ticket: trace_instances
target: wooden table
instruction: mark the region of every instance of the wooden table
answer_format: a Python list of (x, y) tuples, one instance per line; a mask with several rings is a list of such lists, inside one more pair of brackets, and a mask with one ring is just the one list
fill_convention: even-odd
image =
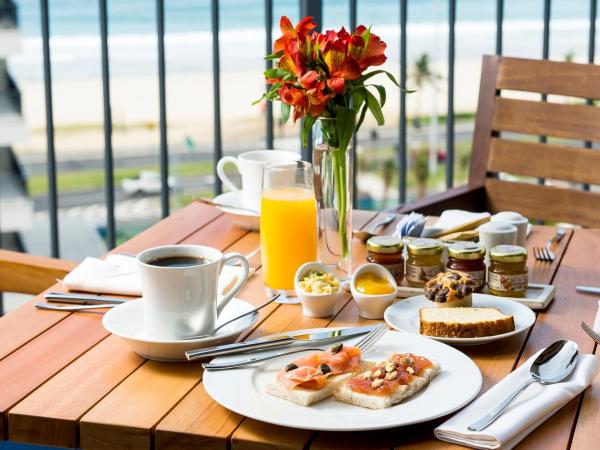
[[(29, 302), (0, 320), (0, 432), (3, 438), (13, 441), (76, 448), (146, 448), (169, 449), (185, 448), (256, 449), (281, 448), (343, 449), (348, 448), (455, 448), (433, 438), (433, 429), (441, 420), (403, 428), (375, 432), (345, 433), (317, 432), (279, 427), (245, 418), (227, 410), (212, 401), (203, 388), (201, 366), (197, 363), (159, 363), (145, 360), (129, 351), (118, 337), (109, 335), (101, 325), (102, 314), (38, 311)], [(556, 261), (550, 264), (537, 262), (529, 256), (530, 281), (556, 284), (557, 297), (547, 310), (538, 314), (536, 324), (529, 333), (483, 346), (462, 349), (480, 368), (484, 376), (483, 392), (493, 386), (536, 351), (559, 338), (574, 339), (584, 353), (595, 352), (595, 346), (579, 327), (580, 319), (592, 321), (597, 308), (596, 297), (575, 293), (576, 284), (598, 285), (600, 281), (600, 229), (579, 229), (569, 233), (561, 242)], [(192, 204), (118, 247), (113, 252), (137, 252), (156, 245), (182, 243), (205, 244), (229, 251), (248, 253), (259, 247), (259, 235), (236, 228), (227, 217), (208, 205)], [(600, 376), (589, 390), (567, 405), (521, 443), (522, 449), (597, 449), (600, 441), (600, 429), (597, 412), (600, 407)], [(348, 295), (339, 305), (334, 318), (318, 319), (304, 317), (297, 305), (271, 305), (260, 312), (260, 321), (243, 338), (254, 338), (273, 333), (303, 328), (368, 324), (374, 322), (359, 318), (355, 304)], [(253, 256), (251, 263), (258, 271), (238, 296), (258, 306), (265, 301), (259, 258)], [(550, 227), (536, 226), (528, 239), (528, 246), (543, 245), (556, 230)], [(361, 212), (354, 214), (355, 227), (364, 227), (375, 217), (374, 212)], [(355, 263), (362, 263), (366, 255), (364, 245), (354, 240), (353, 255)]]

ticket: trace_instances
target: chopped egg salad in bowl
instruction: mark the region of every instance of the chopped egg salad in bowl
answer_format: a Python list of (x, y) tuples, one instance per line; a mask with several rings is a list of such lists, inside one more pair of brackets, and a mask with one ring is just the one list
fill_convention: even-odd
[(294, 284), (296, 293), (302, 305), (303, 315), (310, 317), (328, 317), (333, 315), (336, 303), (344, 294), (340, 282), (327, 268), (324, 264), (316, 262), (310, 262), (301, 266), (296, 273)]

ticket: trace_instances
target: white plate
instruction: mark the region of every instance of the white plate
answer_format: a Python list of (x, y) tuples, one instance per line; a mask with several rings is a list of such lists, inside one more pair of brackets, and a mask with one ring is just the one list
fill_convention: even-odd
[[(532, 326), (535, 321), (535, 314), (530, 308), (514, 301), (499, 297), (483, 294), (474, 293), (473, 296), (473, 307), (492, 307), (497, 308), (505, 314), (512, 315), (515, 323), (515, 330), (511, 332), (493, 336), (470, 338), (457, 338), (429, 337), (428, 338), (454, 345), (477, 345), (486, 343), (512, 336), (523, 332)], [(399, 301), (391, 306), (385, 311), (384, 318), (387, 323), (393, 328), (419, 334), (420, 330), (419, 309), (425, 307), (429, 307), (433, 306), (431, 302), (426, 299), (424, 295), (420, 295)]]
[[(143, 322), (142, 300), (130, 300), (111, 309), (104, 316), (102, 322), (104, 327), (110, 332), (124, 339), (129, 347), (137, 354), (148, 359), (171, 362), (180, 361), (186, 361), (185, 352), (189, 350), (202, 348), (234, 342), (242, 333), (254, 325), (258, 318), (258, 314), (253, 314), (235, 321), (219, 330), (215, 337), (190, 340), (156, 340), (144, 335)], [(234, 297), (225, 308), (219, 318), (217, 325), (255, 309), (254, 305)]]
[[(357, 431), (389, 428), (428, 421), (455, 411), (468, 403), (479, 393), (482, 382), (481, 374), (474, 362), (461, 352), (444, 344), (413, 334), (388, 331), (371, 352), (365, 355), (366, 359), (383, 360), (391, 354), (411, 352), (438, 361), (441, 365), (442, 370), (423, 391), (394, 407), (381, 410), (372, 410), (339, 402), (331, 398), (307, 407), (301, 406), (270, 395), (265, 392), (266, 385), (275, 377), (278, 370), (301, 356), (297, 354), (279, 358), (255, 367), (224, 371), (205, 371), (203, 377), (204, 386), (209, 395), (223, 406), (239, 414), (268, 423), (295, 428), (334, 431)], [(215, 362), (233, 361), (241, 357), (237, 355), (217, 358)], [(355, 343), (363, 337), (359, 337), (345, 342)], [(310, 333), (324, 330), (305, 330)]]
[[(226, 214), (229, 215), (234, 223), (241, 228), (253, 231), (258, 231), (259, 229), (260, 215), (252, 212), (240, 209), (218, 206), (217, 208)], [(241, 191), (232, 191), (230, 192), (224, 193), (214, 198), (212, 202), (219, 204), (234, 206), (243, 206), (241, 202)]]

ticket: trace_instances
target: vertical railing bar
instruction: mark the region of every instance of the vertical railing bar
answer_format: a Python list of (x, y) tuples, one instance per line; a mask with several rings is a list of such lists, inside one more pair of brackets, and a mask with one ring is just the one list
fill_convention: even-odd
[[(317, 25), (314, 31), (320, 32), (322, 28), (322, 0), (300, 0), (299, 4), (300, 6), (300, 17), (311, 16), (313, 17), (314, 21)], [(305, 149), (301, 142), (301, 146), (302, 159), (306, 161), (312, 161), (312, 130), (308, 133), (307, 142), (307, 146)], [(300, 126), (300, 130), (302, 130), (304, 126), (304, 120), (302, 120)]]
[[(590, 0), (590, 14), (589, 31), (588, 54), (588, 63), (593, 64), (595, 60), (595, 49), (596, 29), (597, 7), (597, 0)], [(593, 146), (591, 141), (585, 141), (584, 146), (586, 148), (591, 149)], [(590, 190), (590, 185), (586, 183), (582, 185), (585, 192)], [(586, 102), (587, 105), (593, 105), (593, 99), (587, 99)]]
[(49, 19), (48, 0), (40, 0), (41, 21), (43, 52), (43, 63), (45, 95), (46, 131), (47, 143), (47, 166), (48, 188), (48, 205), (50, 229), (50, 249), (52, 257), (59, 257), (58, 211), (57, 191), (55, 146), (52, 95), (52, 83), (50, 53), (50, 40)]
[(399, 151), (398, 156), (399, 178), (399, 204), (405, 204), (407, 197), (407, 133), (406, 122), (407, 118), (406, 109), (406, 92), (407, 70), (407, 0), (400, 0), (400, 53), (399, 57), (400, 63), (400, 74), (399, 78), (400, 88), (400, 107), (399, 130)]
[(456, 0), (449, 0), (448, 29), (448, 101), (446, 127), (446, 186), (449, 190), (453, 185), (454, 177), (454, 86), (455, 46)]
[(168, 152), (167, 129), (166, 92), (165, 46), (164, 41), (165, 28), (164, 7), (164, 0), (156, 0), (157, 39), (159, 106), (160, 153), (161, 195), (161, 212), (163, 218), (168, 216), (170, 211), (170, 190), (168, 181), (169, 177), (169, 157)]
[(496, 55), (501, 55), (503, 46), (503, 30), (504, 8), (504, 0), (497, 0), (496, 9), (496, 52), (495, 50)]
[[(549, 58), (549, 50), (550, 28), (551, 4), (551, 0), (544, 0), (543, 21), (543, 34), (542, 57), (545, 61)], [(539, 143), (547, 143), (547, 136), (539, 136)], [(541, 101), (546, 103), (547, 99), (547, 94), (543, 93), (541, 95)], [(544, 178), (538, 178), (538, 184), (542, 185), (546, 183)]]
[(112, 135), (112, 121), (110, 99), (110, 81), (108, 51), (108, 29), (107, 6), (107, 0), (99, 0), (100, 31), (101, 39), (101, 55), (102, 77), (103, 100), (104, 122), (104, 140), (105, 152), (104, 159), (105, 181), (105, 196), (107, 215), (107, 233), (106, 238), (107, 248), (112, 249), (115, 245), (115, 228), (114, 205), (114, 185), (113, 162)]
[[(358, 191), (357, 182), (358, 162), (357, 147), (358, 137), (356, 131), (353, 135), (352, 145), (351, 149), (353, 157), (352, 180), (353, 198), (355, 202), (358, 202)], [(349, 27), (351, 33), (357, 26), (357, 0), (349, 0)]]
[(214, 191), (215, 195), (221, 194), (222, 188), (216, 170), (217, 163), (221, 159), (222, 155), (221, 115), (220, 96), (220, 64), (219, 41), (219, 0), (211, 0), (212, 45), (213, 61), (213, 105), (214, 127), (214, 149), (213, 153), (214, 161)]
[[(266, 54), (270, 54), (273, 50), (272, 36), (273, 18), (273, 0), (265, 0), (265, 16)], [(274, 149), (273, 117), (273, 105), (271, 101), (266, 101), (266, 149)], [(272, 68), (272, 60), (267, 60), (265, 65), (267, 70)], [(271, 86), (267, 84), (267, 88), (268, 90)]]

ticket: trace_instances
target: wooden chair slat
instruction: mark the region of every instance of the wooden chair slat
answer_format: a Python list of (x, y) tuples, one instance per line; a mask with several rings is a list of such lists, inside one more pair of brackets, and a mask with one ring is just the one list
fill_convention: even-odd
[(544, 60), (533, 60), (517, 58), (502, 57), (502, 61), (498, 75), (496, 87), (500, 89), (523, 91), (595, 99), (600, 99), (600, 67), (588, 64), (582, 64)]
[(589, 169), (599, 164), (599, 156), (596, 150), (579, 147), (574, 147), (508, 139), (495, 138), (491, 140), (490, 152), (487, 164), (487, 170), (491, 172), (504, 172), (516, 175), (547, 178), (581, 183), (600, 184), (600, 171)]
[(486, 190), (491, 211), (499, 211), (514, 210), (530, 218), (542, 218), (549, 220), (573, 223), (591, 227), (600, 225), (600, 193), (580, 191), (573, 189), (562, 188), (551, 186), (505, 181), (490, 178), (486, 182)]
[(596, 141), (600, 141), (600, 108), (584, 105), (563, 104), (498, 97), (496, 101), (492, 129), (496, 131), (506, 131), (534, 135), (542, 135), (568, 139)]

